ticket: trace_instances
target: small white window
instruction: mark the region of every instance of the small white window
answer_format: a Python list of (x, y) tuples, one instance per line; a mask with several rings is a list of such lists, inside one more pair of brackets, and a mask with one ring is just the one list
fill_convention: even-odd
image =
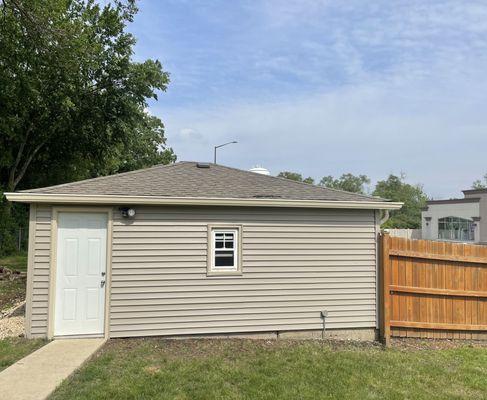
[(236, 227), (223, 228), (211, 227), (209, 237), (210, 241), (209, 252), (209, 263), (208, 274), (212, 275), (225, 274), (239, 274), (241, 270), (239, 249), (240, 233), (240, 229)]

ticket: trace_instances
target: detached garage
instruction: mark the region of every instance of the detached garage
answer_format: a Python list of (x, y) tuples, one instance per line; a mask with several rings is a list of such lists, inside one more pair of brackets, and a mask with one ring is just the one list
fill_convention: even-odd
[(378, 255), (377, 244), (381, 211), (400, 208), (401, 204), (373, 197), (343, 192), (212, 164), (181, 162), (175, 164), (55, 186), (7, 194), (8, 200), (30, 203), (30, 224), (26, 322), (27, 337), (103, 336), (112, 338), (157, 335), (174, 336), (224, 334), (321, 335), (324, 325), (327, 332), (373, 338), (378, 322), (377, 280)]

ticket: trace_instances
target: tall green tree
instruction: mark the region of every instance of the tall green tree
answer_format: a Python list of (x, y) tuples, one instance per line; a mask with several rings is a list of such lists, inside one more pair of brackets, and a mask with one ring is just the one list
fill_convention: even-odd
[(487, 187), (487, 174), (485, 174), (482, 179), (479, 179), (473, 182), (472, 187), (474, 189), (486, 189)]
[(282, 171), (276, 176), (283, 178), (300, 182), (302, 182), (310, 184), (314, 184), (314, 179), (311, 177), (304, 178), (301, 174), (294, 172), (286, 171)]
[(162, 121), (145, 111), (149, 97), (157, 99), (156, 90), (165, 90), (170, 79), (158, 60), (149, 60), (140, 63), (132, 61), (135, 38), (125, 30), (137, 11), (134, 1), (116, 1), (102, 7), (96, 1), (66, 0), (2, 0), (0, 12), (2, 20), (0, 27), (0, 146), (0, 184), (3, 190), (14, 191), (24, 181), (27, 173), (37, 175), (38, 167), (49, 167), (49, 172), (63, 181), (76, 177), (89, 177), (175, 159), (172, 151), (166, 148)]
[(377, 182), (373, 195), (394, 201), (403, 202), (404, 204), (400, 210), (391, 211), (389, 220), (384, 224), (384, 228), (421, 228), (421, 209), (425, 206), (428, 199), (421, 185), (413, 185), (406, 183), (404, 174), (400, 176), (390, 175), (386, 180)]
[(347, 174), (342, 174), (339, 178), (335, 178), (332, 176), (326, 176), (322, 178), (319, 184), (326, 187), (336, 189), (347, 191), (349, 192), (365, 194), (365, 185), (370, 184), (370, 179), (365, 175), (354, 175), (350, 173), (345, 173)]
[[(170, 78), (158, 60), (132, 61), (135, 37), (125, 30), (137, 12), (134, 0), (121, 1), (115, 0), (103, 6), (95, 0), (0, 0), (0, 199), (3, 192), (41, 185), (47, 185), (134, 169), (158, 163), (167, 163), (175, 160), (175, 155), (167, 146), (162, 121), (146, 112), (149, 99), (157, 99), (157, 91), (165, 91)], [(0, 205), (0, 219), (4, 225), (10, 218), (12, 208), (3, 201)]]

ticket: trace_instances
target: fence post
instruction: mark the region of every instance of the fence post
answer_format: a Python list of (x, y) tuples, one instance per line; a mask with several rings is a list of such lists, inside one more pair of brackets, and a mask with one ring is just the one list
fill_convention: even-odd
[(390, 292), (389, 288), (390, 282), (390, 259), (389, 255), (390, 237), (387, 232), (381, 232), (381, 238), (380, 247), (381, 251), (380, 266), (381, 264), (379, 281), (380, 289), (380, 317), (381, 315), (380, 334), (381, 338), (385, 346), (389, 346), (391, 334), (390, 333)]

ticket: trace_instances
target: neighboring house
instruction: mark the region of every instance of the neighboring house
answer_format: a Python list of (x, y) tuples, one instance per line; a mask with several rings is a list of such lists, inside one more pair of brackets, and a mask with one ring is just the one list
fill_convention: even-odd
[(427, 206), (422, 212), (422, 233), (423, 239), (442, 240), (465, 242), (483, 243), (487, 243), (487, 189), (481, 189), (479, 190), (463, 190), (464, 198), (459, 199), (439, 200), (428, 201)]
[(26, 319), (27, 337), (95, 336), (122, 337), (161, 335), (169, 336), (272, 332), (320, 332), (323, 326), (322, 311), (327, 311), (326, 328), (338, 331), (354, 329), (373, 338), (378, 322), (378, 258), (377, 239), (380, 223), (380, 209), (399, 209), (401, 205), (378, 198), (339, 191), (217, 165), (182, 162), (167, 166), (157, 166), (147, 169), (50, 187), (7, 194), (9, 200), (31, 204)]

